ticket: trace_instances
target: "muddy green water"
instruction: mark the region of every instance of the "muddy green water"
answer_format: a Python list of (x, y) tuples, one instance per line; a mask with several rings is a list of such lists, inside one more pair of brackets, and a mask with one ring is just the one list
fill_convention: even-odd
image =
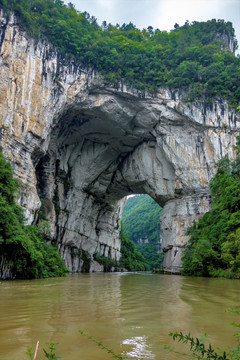
[[(169, 353), (163, 349), (164, 344), (174, 344), (168, 335), (169, 331), (179, 330), (186, 332), (190, 331), (197, 336), (205, 333), (209, 334), (208, 340), (214, 345), (226, 346), (236, 344), (233, 335), (235, 330), (230, 323), (239, 320), (236, 315), (224, 313), (227, 307), (234, 307), (240, 304), (240, 281), (236, 280), (195, 278), (177, 276), (155, 275), (144, 273), (96, 273), (70, 275), (64, 278), (28, 281), (10, 281), (0, 282), (0, 360), (24, 360), (28, 358), (25, 354), (27, 348), (35, 345), (38, 339), (41, 347), (46, 347), (45, 343), (49, 341), (59, 342), (57, 354), (62, 356), (62, 360), (105, 360), (113, 358), (86, 338), (78, 333), (78, 328), (86, 331), (119, 353), (128, 353), (129, 359), (181, 360), (187, 357)], [(41, 350), (38, 360), (44, 358)], [(185, 350), (185, 346), (181, 346), (177, 349)]]

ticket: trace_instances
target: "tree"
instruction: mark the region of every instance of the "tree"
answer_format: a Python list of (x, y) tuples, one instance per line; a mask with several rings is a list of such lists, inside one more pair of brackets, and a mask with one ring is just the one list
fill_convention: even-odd
[(236, 272), (240, 273), (240, 228), (238, 228), (235, 232), (231, 233), (227, 238), (227, 242), (226, 240), (222, 245), (222, 247), (221, 258), (226, 266), (226, 268), (231, 270), (232, 272)]

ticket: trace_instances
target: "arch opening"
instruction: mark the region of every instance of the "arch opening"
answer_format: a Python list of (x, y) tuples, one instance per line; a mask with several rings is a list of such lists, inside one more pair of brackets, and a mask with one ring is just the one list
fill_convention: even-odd
[(158, 269), (162, 268), (163, 254), (160, 227), (160, 217), (162, 209), (148, 194), (136, 194), (127, 197), (123, 210), (121, 219), (124, 235), (128, 237), (135, 245), (136, 249), (145, 259), (148, 266), (149, 270)]

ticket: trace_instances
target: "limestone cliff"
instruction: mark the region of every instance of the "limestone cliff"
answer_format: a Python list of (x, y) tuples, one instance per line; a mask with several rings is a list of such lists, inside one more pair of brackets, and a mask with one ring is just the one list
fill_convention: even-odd
[(120, 245), (119, 235), (121, 208), (120, 204), (123, 197), (133, 193), (147, 193), (164, 208), (161, 219), (163, 249), (166, 253), (164, 265), (168, 268), (177, 269), (181, 266), (181, 247), (186, 241), (185, 230), (190, 223), (209, 209), (209, 182), (215, 172), (214, 165), (225, 153), (233, 158), (232, 146), (240, 129), (238, 115), (223, 101), (217, 101), (209, 105), (199, 102), (187, 104), (182, 101), (182, 94), (161, 89), (155, 98), (127, 88), (123, 84), (117, 89), (105, 84), (96, 72), (62, 58), (49, 43), (32, 39), (17, 26), (13, 15), (7, 20), (1, 12), (0, 55), (0, 145), (13, 166), (15, 173), (23, 182), (19, 202), (25, 208), (28, 223), (37, 222), (40, 206), (41, 213), (51, 224), (52, 235), (57, 239), (58, 246), (69, 269), (73, 271), (84, 271), (101, 270), (101, 266), (92, 259), (94, 254), (103, 255), (118, 260), (120, 256)]

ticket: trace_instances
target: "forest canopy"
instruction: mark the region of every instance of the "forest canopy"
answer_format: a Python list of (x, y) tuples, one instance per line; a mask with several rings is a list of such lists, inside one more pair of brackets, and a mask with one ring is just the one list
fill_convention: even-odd
[(13, 10), (17, 16), (20, 26), (26, 30), (37, 39), (49, 39), (54, 46), (58, 49), (64, 59), (72, 58), (84, 67), (96, 69), (104, 76), (105, 80), (117, 85), (123, 81), (128, 85), (142, 92), (155, 93), (159, 87), (166, 87), (173, 91), (180, 89), (186, 93), (185, 100), (192, 101), (200, 98), (210, 102), (215, 98), (221, 97), (227, 99), (232, 106), (238, 106), (240, 97), (240, 58), (229, 50), (229, 45), (232, 41), (234, 51), (237, 46), (232, 23), (214, 19), (204, 22), (194, 22), (190, 24), (187, 20), (184, 26), (175, 25), (173, 30), (169, 33), (150, 27), (140, 30), (132, 23), (114, 26), (105, 22), (100, 26), (94, 16), (90, 16), (87, 12), (82, 13), (76, 10), (72, 4), (64, 5), (62, 0), (0, 0), (0, 5), (8, 15)]

